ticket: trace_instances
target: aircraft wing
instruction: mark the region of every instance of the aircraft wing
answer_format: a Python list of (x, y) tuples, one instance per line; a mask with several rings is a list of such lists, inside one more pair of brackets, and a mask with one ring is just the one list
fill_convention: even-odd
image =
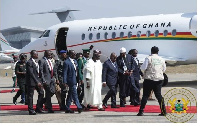
[[(167, 62), (170, 63), (175, 63), (179, 61), (186, 61), (186, 59), (174, 57), (171, 57), (159, 55), (161, 57)], [(138, 54), (137, 57), (139, 59), (139, 63), (142, 64), (145, 60), (146, 57), (150, 55), (144, 54)]]

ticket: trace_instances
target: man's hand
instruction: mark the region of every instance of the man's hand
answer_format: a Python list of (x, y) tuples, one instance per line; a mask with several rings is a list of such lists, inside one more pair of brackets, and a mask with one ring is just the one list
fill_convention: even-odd
[(87, 86), (85, 87), (89, 89), (90, 87), (89, 81), (87, 81)]
[(59, 80), (56, 80), (56, 84), (59, 84), (60, 83)]
[(41, 89), (42, 85), (41, 83), (40, 83), (38, 83), (38, 87), (40, 87)]
[(102, 87), (106, 87), (106, 83), (101, 84), (104, 86)]
[(66, 84), (62, 84), (66, 87), (68, 87), (68, 85)]
[(124, 75), (129, 75), (129, 74), (128, 70), (124, 72)]

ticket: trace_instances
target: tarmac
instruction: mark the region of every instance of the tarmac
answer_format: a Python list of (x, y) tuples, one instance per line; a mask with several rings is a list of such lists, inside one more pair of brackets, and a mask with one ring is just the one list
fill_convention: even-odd
[[(90, 111), (84, 112), (84, 111), (80, 114), (77, 113), (73, 114), (67, 114), (63, 112), (65, 111), (55, 111), (55, 113), (51, 114), (50, 114), (46, 112), (43, 114), (32, 115), (28, 115), (28, 111), (23, 111), (5, 110), (1, 110), (0, 113), (0, 122), (3, 123), (172, 123), (164, 116), (158, 116), (159, 113), (144, 113), (144, 116), (136, 116), (138, 112), (124, 112), (96, 111)], [(169, 72), (168, 76), (169, 80), (169, 84), (165, 87), (162, 88), (162, 95), (163, 95), (171, 89), (175, 87), (183, 87), (189, 90), (193, 93), (196, 98), (197, 96), (197, 73), (178, 73), (174, 74)], [(0, 90), (5, 90), (12, 89), (12, 78), (10, 77), (6, 77), (4, 72), (6, 72), (7, 71), (3, 71), (0, 77)], [(13, 105), (12, 100), (13, 96), (17, 93), (15, 92), (13, 93), (0, 93), (0, 105)], [(185, 123), (197, 123), (197, 113), (195, 113), (193, 118), (187, 122)], [(104, 98), (108, 90), (108, 88), (103, 86), (102, 91), (102, 99)], [(147, 105), (159, 105), (156, 99), (153, 101), (149, 101), (148, 100)], [(52, 98), (52, 105), (57, 104), (57, 100), (55, 96), (55, 94)], [(35, 90), (34, 99), (34, 104), (36, 104), (37, 98), (37, 93)], [(117, 105), (119, 105), (119, 92), (117, 92)], [(141, 97), (142, 95), (142, 84), (143, 80), (140, 81), (141, 89)], [(127, 105), (130, 105), (129, 98), (126, 99)], [(110, 100), (109, 98), (108, 105), (110, 105)], [(20, 100), (20, 98), (18, 98), (18, 103)], [(155, 99), (155, 97), (153, 94), (153, 98)]]

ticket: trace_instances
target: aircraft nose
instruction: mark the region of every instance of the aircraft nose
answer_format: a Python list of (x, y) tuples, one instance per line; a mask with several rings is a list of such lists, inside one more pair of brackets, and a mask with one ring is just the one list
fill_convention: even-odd
[(190, 30), (192, 34), (192, 35), (197, 36), (197, 15), (195, 15), (191, 18), (190, 25)]

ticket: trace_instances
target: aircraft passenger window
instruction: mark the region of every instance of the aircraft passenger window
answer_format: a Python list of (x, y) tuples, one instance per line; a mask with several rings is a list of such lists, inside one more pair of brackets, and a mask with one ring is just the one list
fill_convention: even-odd
[(123, 38), (124, 36), (124, 32), (120, 32), (120, 38)]
[(43, 35), (42, 37), (49, 37), (50, 31), (51, 30), (47, 30)]
[(167, 36), (168, 35), (168, 31), (166, 29), (165, 31), (164, 29), (163, 36)]
[(146, 37), (150, 37), (151, 33), (152, 32), (148, 31), (146, 33)]
[(115, 38), (116, 37), (116, 33), (114, 31), (112, 34), (112, 38)]
[(106, 39), (108, 39), (108, 34), (109, 33), (105, 32), (104, 37)]
[(99, 39), (100, 39), (100, 33), (97, 33), (96, 38)]
[(128, 38), (131, 38), (132, 34), (131, 30), (129, 33), (128, 31)]
[(137, 37), (141, 37), (141, 31), (138, 31), (137, 33)]
[(85, 34), (83, 32), (82, 36), (82, 40), (86, 39), (85, 38)]
[(89, 40), (92, 40), (93, 34), (91, 32), (89, 35)]
[(157, 29), (154, 34), (155, 37), (158, 37), (159, 33), (159, 31)]
[(172, 32), (172, 36), (176, 36), (176, 29), (173, 29)]

